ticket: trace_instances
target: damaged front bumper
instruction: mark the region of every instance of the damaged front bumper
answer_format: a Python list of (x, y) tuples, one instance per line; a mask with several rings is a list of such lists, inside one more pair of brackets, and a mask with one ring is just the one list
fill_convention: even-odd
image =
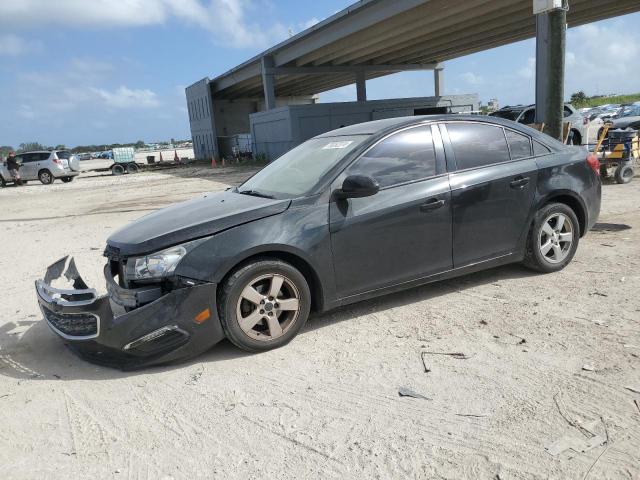
[[(73, 258), (65, 257), (47, 268), (44, 279), (37, 280), (35, 284), (39, 304), (45, 319), (52, 330), (65, 341), (74, 352), (91, 362), (124, 369), (131, 369), (185, 359), (200, 354), (224, 338), (216, 307), (216, 283), (199, 283), (162, 294), (159, 287), (153, 286), (126, 290), (116, 282), (108, 264), (104, 270), (108, 294), (99, 296), (95, 289), (89, 288), (79, 274)], [(53, 288), (52, 282), (64, 276), (72, 285), (72, 289)]]

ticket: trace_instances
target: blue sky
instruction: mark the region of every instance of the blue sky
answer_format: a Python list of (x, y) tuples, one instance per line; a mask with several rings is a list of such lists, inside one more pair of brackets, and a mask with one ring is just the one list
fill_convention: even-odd
[[(16, 145), (30, 141), (71, 146), (143, 140), (148, 142), (173, 138), (189, 138), (189, 128), (183, 87), (205, 76), (214, 77), (268, 47), (349, 5), (348, 0), (299, 1), (285, 0), (3, 0), (0, 4), (0, 145)], [(568, 30), (566, 94), (582, 89), (588, 94), (640, 92), (640, 17), (639, 13)], [(445, 67), (445, 93), (478, 93), (484, 102), (495, 96), (503, 104), (532, 102), (534, 89), (534, 40), (530, 40), (446, 62)], [(433, 95), (432, 72), (408, 72), (368, 82), (368, 94), (370, 99)], [(355, 99), (355, 87), (349, 86), (321, 95), (321, 101), (349, 101)]]

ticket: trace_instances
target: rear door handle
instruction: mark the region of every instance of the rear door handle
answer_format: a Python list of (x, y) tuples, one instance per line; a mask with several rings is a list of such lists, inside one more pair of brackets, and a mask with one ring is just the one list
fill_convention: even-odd
[(435, 210), (444, 206), (446, 201), (442, 199), (432, 198), (420, 205), (420, 209), (422, 212), (426, 212)]
[(519, 188), (521, 188), (525, 186), (529, 183), (529, 177), (526, 177), (518, 176), (511, 182), (510, 183), (510, 187), (514, 189)]

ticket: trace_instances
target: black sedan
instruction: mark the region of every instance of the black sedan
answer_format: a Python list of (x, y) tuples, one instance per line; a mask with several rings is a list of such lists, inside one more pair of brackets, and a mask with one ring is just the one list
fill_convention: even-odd
[[(311, 310), (320, 312), (387, 293), (517, 261), (542, 273), (558, 272), (572, 260), (580, 240), (598, 218), (601, 195), (598, 160), (579, 147), (566, 146), (526, 126), (498, 118), (470, 116), (431, 116), (388, 119), (342, 128), (311, 139), (274, 161), (237, 188), (214, 193), (152, 213), (114, 233), (107, 241), (105, 273), (108, 295), (100, 296), (83, 282), (72, 259), (63, 259), (48, 268), (45, 278), (35, 283), (39, 302), (49, 327), (85, 358), (96, 362), (132, 368), (194, 356), (226, 337), (242, 349), (255, 352), (277, 348), (289, 342), (303, 327)], [(63, 272), (74, 286), (64, 291), (51, 285)]]

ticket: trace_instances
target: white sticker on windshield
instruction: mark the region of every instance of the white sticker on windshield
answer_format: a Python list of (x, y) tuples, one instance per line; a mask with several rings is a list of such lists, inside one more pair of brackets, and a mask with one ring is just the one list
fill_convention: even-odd
[(332, 142), (323, 147), (322, 149), (342, 149), (346, 148), (354, 142), (352, 141), (341, 141), (337, 142)]

